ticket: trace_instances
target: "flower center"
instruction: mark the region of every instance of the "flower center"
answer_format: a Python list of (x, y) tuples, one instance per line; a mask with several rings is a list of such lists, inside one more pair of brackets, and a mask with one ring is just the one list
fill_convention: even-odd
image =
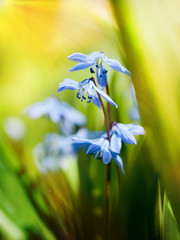
[[(80, 98), (82, 103), (84, 99), (85, 101), (86, 99), (85, 94), (86, 96), (87, 90), (83, 88), (85, 87), (81, 87), (77, 93), (77, 95), (76, 95), (79, 100)], [(92, 97), (88, 95), (88, 98), (87, 103), (90, 103), (92, 99)]]

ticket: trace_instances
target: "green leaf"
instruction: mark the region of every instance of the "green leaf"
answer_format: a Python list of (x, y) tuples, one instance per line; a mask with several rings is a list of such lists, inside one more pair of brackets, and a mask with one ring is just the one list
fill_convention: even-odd
[(163, 240), (180, 240), (180, 235), (178, 229), (176, 220), (173, 212), (169, 201), (168, 200), (166, 194), (164, 200), (163, 217)]

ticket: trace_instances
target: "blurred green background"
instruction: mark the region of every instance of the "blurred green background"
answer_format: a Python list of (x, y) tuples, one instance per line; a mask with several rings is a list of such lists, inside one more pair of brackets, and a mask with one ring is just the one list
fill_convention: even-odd
[[(22, 115), (22, 110), (31, 103), (42, 100), (49, 96), (55, 96), (66, 101), (85, 114), (88, 120), (87, 126), (91, 130), (100, 130), (104, 128), (102, 112), (93, 105), (81, 104), (75, 96), (74, 92), (66, 91), (61, 94), (56, 93), (59, 83), (66, 78), (70, 78), (80, 81), (87, 77), (88, 70), (73, 73), (68, 71), (74, 64), (66, 58), (74, 52), (80, 52), (88, 54), (94, 51), (104, 51), (106, 55), (119, 61), (132, 73), (132, 80), (134, 85), (141, 118), (140, 124), (145, 128), (146, 133), (144, 137), (138, 137), (138, 146), (128, 146), (122, 149), (121, 155), (124, 161), (125, 175), (121, 174), (113, 162), (111, 172), (110, 227), (110, 239), (136, 239), (140, 240), (149, 239), (180, 239), (179, 231), (180, 227), (180, 87), (180, 18), (179, 14), (180, 4), (179, 0), (149, 0), (143, 1), (129, 0), (125, 1), (121, 0), (90, 0), (46, 0), (0, 0), (0, 180), (0, 239), (16, 240), (33, 239), (94, 239), (98, 240), (105, 239), (104, 216), (106, 167), (101, 161), (97, 161), (81, 152), (78, 161), (69, 166), (66, 171), (59, 170), (45, 174), (40, 173), (34, 163), (32, 152), (33, 147), (42, 140), (45, 133), (52, 132), (59, 132), (57, 126), (43, 118), (34, 121)], [(133, 106), (132, 98), (128, 91), (130, 84), (130, 79), (126, 76), (109, 70), (110, 93), (112, 98), (119, 106), (118, 110), (112, 108), (113, 118), (124, 123), (134, 122), (129, 113)], [(17, 117), (24, 122), (25, 134), (21, 140), (14, 140), (4, 131), (8, 117)], [(12, 127), (11, 132), (17, 130)]]

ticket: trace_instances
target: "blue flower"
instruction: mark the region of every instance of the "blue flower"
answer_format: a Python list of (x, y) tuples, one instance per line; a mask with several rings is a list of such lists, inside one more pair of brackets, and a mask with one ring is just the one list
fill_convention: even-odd
[(92, 102), (99, 107), (101, 106), (100, 103), (98, 96), (99, 93), (106, 101), (107, 101), (111, 104), (117, 107), (116, 103), (104, 92), (95, 86), (94, 81), (93, 83), (92, 79), (86, 79), (81, 82), (78, 82), (74, 80), (70, 79), (65, 79), (61, 84), (60, 82), (57, 92), (61, 92), (64, 90), (70, 89), (71, 90), (78, 90), (77, 94), (77, 98), (81, 99), (81, 103), (84, 100), (86, 100), (86, 92), (88, 96), (87, 104), (88, 103), (92, 101)]
[(33, 151), (34, 159), (36, 165), (39, 170), (44, 173), (48, 172), (49, 170), (54, 171), (55, 171), (60, 168), (61, 169), (65, 170), (66, 166), (71, 162), (77, 159), (77, 153), (79, 149), (83, 147), (83, 145), (72, 141), (72, 136), (75, 137), (85, 137), (83, 138), (98, 137), (100, 136), (105, 132), (101, 131), (91, 132), (86, 129), (86, 128), (82, 128), (77, 131), (77, 133), (71, 136), (66, 137), (59, 134), (53, 133), (46, 134), (44, 138), (43, 142), (39, 143), (35, 146)]
[(68, 71), (73, 71), (80, 70), (91, 67), (90, 71), (92, 72), (90, 73), (94, 73), (94, 69), (96, 66), (96, 72), (98, 83), (101, 89), (102, 89), (106, 86), (107, 82), (107, 70), (105, 67), (105, 63), (110, 67), (115, 70), (121, 72), (130, 76), (130, 72), (117, 61), (116, 60), (107, 58), (103, 52), (92, 52), (92, 53), (88, 55), (80, 53), (75, 53), (69, 56), (68, 55), (68, 59), (73, 61), (80, 62), (77, 64), (72, 68)]
[(45, 135), (45, 138), (43, 142), (36, 145), (33, 151), (34, 159), (36, 165), (39, 170), (44, 173), (48, 172), (49, 170), (54, 171), (55, 171), (60, 168), (64, 170), (65, 170), (66, 166), (67, 166), (68, 162), (73, 161), (76, 159), (76, 152), (74, 147), (72, 143), (71, 137), (66, 137), (58, 134), (52, 133)]
[(107, 164), (111, 161), (112, 157), (118, 165), (122, 172), (124, 173), (123, 164), (123, 162), (121, 158), (116, 152), (112, 151), (109, 140), (106, 138), (102, 137), (94, 139), (89, 139), (76, 137), (72, 137), (73, 142), (80, 145), (80, 146), (84, 146), (88, 147), (87, 152), (85, 153), (95, 155), (95, 159), (102, 159), (105, 164)]
[(33, 119), (36, 119), (42, 116), (47, 116), (55, 123), (61, 124), (60, 125), (63, 133), (66, 135), (72, 134), (74, 130), (75, 126), (83, 126), (86, 122), (86, 117), (67, 103), (59, 100), (53, 97), (49, 97), (43, 101), (37, 102), (29, 106), (24, 109), (24, 113)]
[(111, 129), (111, 133), (110, 131), (111, 137), (111, 141), (110, 146), (113, 152), (120, 153), (121, 148), (122, 144), (122, 142), (130, 144), (137, 144), (137, 142), (134, 136), (135, 135), (144, 135), (145, 133), (144, 128), (137, 124), (130, 124), (114, 123)]

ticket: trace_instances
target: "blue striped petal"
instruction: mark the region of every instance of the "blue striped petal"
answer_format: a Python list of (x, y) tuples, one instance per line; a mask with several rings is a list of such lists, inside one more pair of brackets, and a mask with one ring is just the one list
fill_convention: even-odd
[(61, 91), (69, 89), (70, 90), (74, 90), (78, 89), (79, 83), (77, 81), (70, 79), (66, 79), (61, 83), (60, 82), (59, 87), (57, 91), (58, 92), (63, 92)]
[(122, 145), (122, 140), (121, 139), (116, 132), (112, 134), (110, 141), (110, 150), (116, 153), (120, 153), (120, 152)]
[(122, 172), (124, 173), (123, 162), (121, 158), (118, 154), (114, 153), (112, 153), (112, 157), (118, 165)]
[(99, 52), (93, 52), (87, 56), (87, 61), (91, 60), (89, 61), (95, 61), (99, 58), (103, 58), (104, 54)]
[(107, 83), (107, 71), (103, 66), (102, 64), (101, 66), (96, 68), (96, 73), (98, 84), (100, 87), (100, 89), (104, 89), (106, 87)]
[(97, 107), (101, 108), (101, 105), (99, 99), (97, 95), (96, 95), (92, 97), (92, 103), (96, 105)]
[(86, 154), (90, 154), (94, 155), (98, 152), (100, 151), (101, 147), (99, 145), (93, 144), (89, 146), (87, 150)]
[(78, 53), (74, 53), (69, 56), (67, 58), (72, 61), (82, 62), (86, 61), (87, 54), (86, 56), (86, 54)]
[(111, 161), (112, 156), (110, 152), (108, 151), (106, 151), (102, 150), (101, 154), (102, 152), (102, 158), (104, 163), (107, 164)]
[(94, 89), (108, 102), (113, 105), (117, 108), (118, 107), (116, 103), (104, 92), (98, 88), (94, 85)]
[(109, 66), (113, 69), (117, 71), (121, 72), (130, 76), (131, 76), (131, 73), (117, 61), (113, 59), (111, 59), (105, 58), (104, 60), (107, 64)]
[(75, 71), (85, 69), (95, 64), (93, 63), (95, 62), (82, 62), (75, 65), (75, 66), (68, 70), (71, 71)]
[(131, 144), (137, 144), (136, 140), (132, 133), (127, 130), (123, 127), (119, 127), (120, 125), (121, 124), (117, 124), (120, 134), (120, 138), (121, 137), (123, 142)]
[(144, 128), (137, 124), (126, 124), (125, 126), (127, 127), (128, 131), (129, 131), (134, 135), (144, 135), (145, 133), (145, 132)]

